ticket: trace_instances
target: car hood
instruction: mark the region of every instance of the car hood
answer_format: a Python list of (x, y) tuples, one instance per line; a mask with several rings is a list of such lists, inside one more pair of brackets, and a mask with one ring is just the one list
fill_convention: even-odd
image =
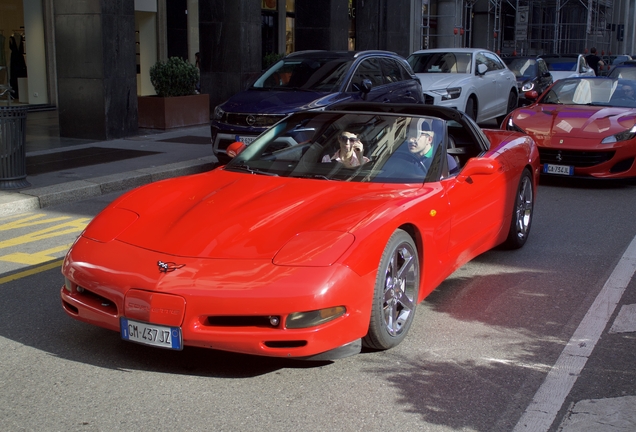
[(603, 138), (632, 128), (636, 123), (636, 110), (624, 108), (563, 105), (535, 105), (527, 108), (520, 108), (514, 112), (512, 118), (513, 122), (540, 142), (551, 136), (561, 136), (569, 138), (593, 138), (598, 142)]
[(416, 73), (417, 77), (420, 79), (422, 88), (424, 90), (444, 89), (450, 87), (461, 86), (470, 79), (471, 75), (469, 74), (443, 73)]
[(337, 93), (332, 94), (310, 91), (294, 91), (288, 90), (284, 91), (270, 90), (246, 90), (233, 96), (220, 106), (226, 112), (240, 113), (277, 114), (287, 114), (298, 111), (315, 108), (320, 108), (331, 104), (349, 99), (350, 95)]
[(390, 206), (396, 196), (409, 196), (408, 190), (419, 191), (423, 186), (394, 185), (285, 178), (229, 172), (219, 168), (209, 173), (154, 183), (136, 190), (118, 200), (93, 221), (94, 226), (88, 226), (85, 237), (100, 239), (100, 230), (111, 232), (122, 212), (128, 221), (131, 214), (137, 214), (138, 218), (132, 222), (124, 224), (121, 232), (113, 236), (117, 240), (139, 247), (171, 255), (185, 257), (243, 259), (272, 259), (283, 246), (302, 233), (310, 232), (314, 243), (321, 232), (325, 242), (317, 247), (327, 248), (343, 236), (352, 231), (381, 206)]

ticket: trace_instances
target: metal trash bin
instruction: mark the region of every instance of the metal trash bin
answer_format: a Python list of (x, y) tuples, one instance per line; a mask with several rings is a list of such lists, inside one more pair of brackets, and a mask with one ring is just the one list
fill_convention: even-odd
[(9, 106), (0, 106), (0, 189), (17, 189), (32, 186), (26, 179), (26, 126), (27, 106)]

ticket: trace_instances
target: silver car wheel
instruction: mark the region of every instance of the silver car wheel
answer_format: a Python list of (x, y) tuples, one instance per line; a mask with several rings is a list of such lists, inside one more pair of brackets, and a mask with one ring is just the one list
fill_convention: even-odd
[(528, 238), (532, 222), (534, 199), (534, 187), (531, 174), (528, 168), (523, 170), (515, 197), (515, 201), (512, 210), (511, 221), (507, 238), (502, 246), (511, 249), (516, 249), (520, 248), (524, 245)]
[(377, 276), (368, 333), (362, 341), (365, 346), (377, 349), (389, 349), (399, 344), (406, 335), (414, 317), (418, 297), (420, 278), (420, 267), (417, 249), (410, 235), (402, 230), (396, 230), (389, 240), (381, 258)]

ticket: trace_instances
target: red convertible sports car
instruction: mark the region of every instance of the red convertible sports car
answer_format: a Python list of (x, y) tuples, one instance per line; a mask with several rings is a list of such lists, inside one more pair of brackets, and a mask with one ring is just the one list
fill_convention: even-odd
[(525, 244), (530, 230), (539, 167), (537, 146), (527, 135), (503, 130), (482, 130), (459, 110), (427, 106), (357, 103), (323, 111), (299, 112), (281, 120), (239, 153), (229, 164), (202, 174), (161, 181), (133, 190), (114, 201), (90, 223), (68, 252), (62, 270), (66, 282), (61, 289), (62, 306), (70, 317), (118, 332), (124, 340), (174, 350), (195, 346), (257, 355), (312, 359), (335, 359), (360, 352), (361, 346), (384, 350), (400, 344), (411, 326), (417, 304), (459, 267), (477, 255), (501, 244), (517, 249)]
[(557, 81), (532, 105), (514, 111), (502, 122), (502, 128), (526, 133), (532, 137), (538, 145), (543, 173), (547, 175), (601, 178), (610, 179), (636, 177), (636, 82), (630, 80), (616, 79), (604, 77), (562, 79)]

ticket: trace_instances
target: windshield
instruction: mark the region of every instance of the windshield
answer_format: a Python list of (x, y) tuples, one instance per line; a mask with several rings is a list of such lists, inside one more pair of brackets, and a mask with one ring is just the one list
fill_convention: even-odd
[(548, 66), (548, 70), (553, 71), (576, 71), (577, 69), (578, 57), (543, 57)]
[(413, 54), (409, 56), (408, 61), (415, 73), (471, 73), (472, 67), (471, 61), (472, 57), (471, 53), (434, 52), (434, 53)]
[(438, 180), (446, 168), (446, 131), (446, 121), (432, 117), (384, 114), (327, 111), (321, 112), (303, 112), (292, 115), (271, 128), (245, 149), (223, 169), (244, 173), (338, 181), (399, 183), (419, 183)]
[(623, 67), (621, 68), (616, 68), (611, 71), (608, 77), (613, 78), (619, 78), (631, 80), (636, 80), (636, 67)]
[(504, 61), (507, 65), (510, 70), (514, 73), (517, 78), (523, 77), (528, 78), (534, 78), (537, 74), (536, 70), (537, 66), (537, 63), (535, 59), (511, 58), (504, 58)]
[(636, 108), (636, 99), (633, 94), (636, 89), (636, 82), (629, 80), (620, 80), (605, 78), (590, 78), (580, 79), (566, 79), (558, 80), (542, 99), (540, 103), (548, 104), (587, 105), (593, 105)]
[(338, 91), (352, 63), (351, 59), (342, 58), (304, 59), (295, 57), (281, 60), (269, 69), (253, 84), (252, 88), (257, 89), (296, 90), (300, 89), (321, 92), (334, 92)]

